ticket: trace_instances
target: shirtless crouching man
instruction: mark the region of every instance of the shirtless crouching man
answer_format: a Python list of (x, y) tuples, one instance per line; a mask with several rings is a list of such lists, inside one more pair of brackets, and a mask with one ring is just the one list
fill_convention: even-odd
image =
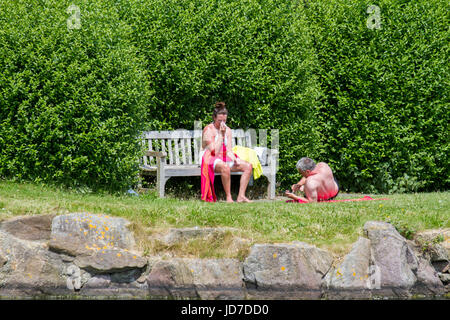
[(328, 200), (333, 200), (339, 194), (339, 186), (334, 176), (330, 167), (325, 163), (321, 162), (316, 165), (312, 159), (303, 156), (297, 163), (296, 168), (303, 177), (297, 184), (292, 185), (292, 191), (295, 192), (299, 190), (305, 192), (305, 197), (297, 196), (287, 190), (285, 194), (288, 197), (296, 201), (307, 202), (314, 202)]

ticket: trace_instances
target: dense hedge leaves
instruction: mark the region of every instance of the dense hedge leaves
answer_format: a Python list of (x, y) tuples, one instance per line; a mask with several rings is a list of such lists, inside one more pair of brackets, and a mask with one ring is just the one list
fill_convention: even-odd
[[(425, 1), (361, 1), (329, 0), (323, 1), (311, 1), (307, 13), (315, 32), (314, 45), (321, 65), (317, 72), (324, 93), (320, 109), (321, 159), (326, 159), (337, 172), (342, 184), (349, 190), (371, 192), (410, 191), (448, 189), (450, 176), (448, 159), (449, 147), (448, 126), (449, 120), (449, 63), (448, 2), (439, 0)], [(380, 28), (369, 29), (367, 23), (373, 14), (366, 13), (371, 4), (378, 4), (381, 23)]]
[[(193, 129), (194, 121), (210, 122), (213, 103), (222, 99), (229, 107), (229, 125), (235, 128), (280, 129), (280, 170), (276, 178), (284, 189), (299, 178), (294, 165), (302, 155), (331, 164), (344, 190), (367, 192), (394, 192), (448, 189), (450, 179), (448, 157), (448, 4), (443, 0), (385, 1), (305, 0), (290, 1), (272, 0), (116, 0), (59, 2), (55, 0), (12, 1), (0, 0), (0, 172), (0, 176), (60, 182), (69, 185), (87, 185), (94, 188), (122, 189), (134, 182), (139, 149), (137, 138), (141, 130)], [(72, 14), (66, 11), (72, 3), (81, 9), (80, 29), (68, 29), (67, 20)], [(380, 10), (380, 28), (368, 28), (369, 5), (377, 5)]]
[(137, 175), (137, 158), (141, 148), (135, 137), (144, 127), (148, 97), (145, 70), (138, 59), (137, 51), (129, 40), (131, 29), (125, 22), (121, 21), (112, 1), (92, 2), (73, 2), (81, 8), (81, 28), (69, 28), (67, 20), (75, 13), (66, 11), (71, 3), (57, 1), (1, 1), (0, 3), (0, 139), (0, 176), (49, 181), (70, 186), (87, 186), (93, 189), (120, 190), (131, 184)]

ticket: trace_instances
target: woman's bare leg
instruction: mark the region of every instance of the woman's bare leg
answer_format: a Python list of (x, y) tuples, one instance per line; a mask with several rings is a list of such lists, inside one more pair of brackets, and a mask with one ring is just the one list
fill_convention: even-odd
[(246, 189), (248, 185), (250, 178), (252, 174), (252, 165), (247, 162), (243, 161), (238, 165), (234, 165), (231, 169), (231, 171), (242, 171), (243, 173), (240, 180), (240, 186), (238, 195), (237, 200), (237, 202), (253, 202), (245, 196)]
[(227, 202), (234, 202), (231, 195), (231, 179), (230, 170), (229, 166), (222, 161), (218, 161), (215, 168), (215, 172), (220, 173), (223, 186), (226, 196)]

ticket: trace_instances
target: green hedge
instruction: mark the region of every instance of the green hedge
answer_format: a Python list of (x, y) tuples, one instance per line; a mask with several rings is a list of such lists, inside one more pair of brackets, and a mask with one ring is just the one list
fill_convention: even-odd
[[(19, 179), (59, 183), (69, 186), (113, 190), (124, 189), (135, 181), (137, 173), (137, 158), (141, 148), (135, 137), (144, 127), (149, 96), (146, 72), (130, 39), (131, 29), (120, 17), (114, 1), (0, 1), (0, 109), (0, 176)], [(80, 8), (80, 28), (74, 28), (73, 12), (66, 12), (72, 3)]]
[[(235, 128), (280, 129), (280, 170), (277, 176), (282, 191), (299, 178), (294, 166), (298, 159), (307, 156), (330, 163), (344, 190), (367, 192), (395, 192), (449, 189), (448, 136), (448, 5), (442, 0), (390, 1), (298, 0), (195, 0), (191, 1), (159, 0), (73, 1), (0, 1), (0, 176), (59, 182), (68, 185), (107, 189), (123, 189), (135, 181), (139, 151), (137, 138), (141, 130), (193, 129), (194, 121), (210, 122), (214, 102), (224, 100), (229, 108), (229, 125)], [(72, 3), (80, 7), (82, 28), (68, 30), (68, 9)], [(369, 5), (380, 7), (381, 29), (370, 29), (367, 25)]]
[[(324, 94), (319, 111), (319, 130), (321, 134), (321, 159), (327, 160), (335, 170), (344, 187), (352, 191), (377, 192), (394, 192), (448, 189), (449, 183), (448, 141), (449, 105), (448, 94), (449, 64), (448, 2), (439, 0), (399, 1), (362, 1), (328, 0), (309, 2), (307, 14), (314, 32), (314, 44), (320, 63), (317, 71)], [(366, 12), (370, 5), (378, 5), (381, 23), (380, 28), (369, 29), (367, 21), (374, 14)]]

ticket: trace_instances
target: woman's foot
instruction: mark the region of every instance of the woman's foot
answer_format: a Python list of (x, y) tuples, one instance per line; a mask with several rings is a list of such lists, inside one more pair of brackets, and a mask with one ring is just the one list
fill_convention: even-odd
[(231, 197), (227, 197), (227, 198), (226, 202), (230, 203), (234, 203), (233, 199)]
[(250, 203), (254, 201), (248, 199), (247, 197), (243, 196), (244, 197), (239, 197), (237, 198), (237, 202), (246, 202)]

